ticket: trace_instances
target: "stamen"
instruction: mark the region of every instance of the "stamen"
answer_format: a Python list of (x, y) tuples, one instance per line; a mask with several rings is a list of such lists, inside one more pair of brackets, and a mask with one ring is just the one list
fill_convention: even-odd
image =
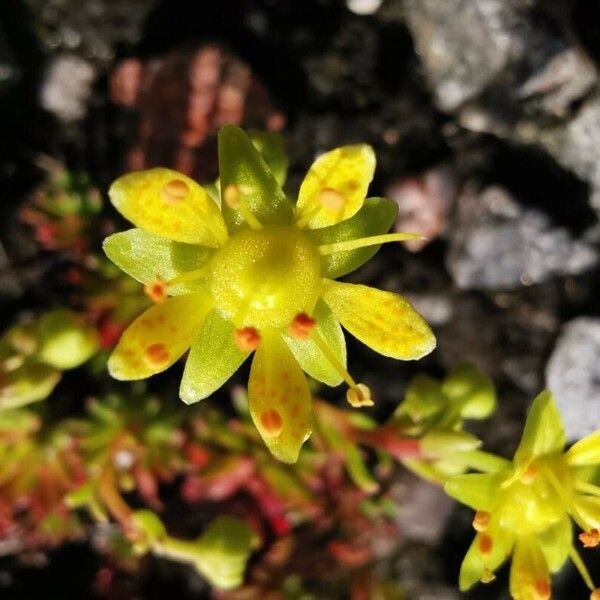
[(245, 327), (245, 328), (234, 330), (234, 340), (237, 347), (243, 352), (250, 352), (257, 349), (260, 343), (261, 339), (260, 335), (256, 329), (252, 327)]
[(588, 531), (583, 532), (579, 535), (579, 539), (582, 543), (584, 548), (594, 548), (600, 545), (600, 531), (594, 528)]
[(309, 337), (316, 324), (316, 320), (305, 313), (298, 313), (290, 325), (288, 331), (291, 336), (297, 339), (304, 340)]
[(600, 600), (600, 588), (595, 588), (597, 589), (592, 590), (590, 596), (590, 600)]
[(586, 566), (581, 558), (579, 554), (572, 544), (569, 551), (569, 556), (571, 560), (577, 569), (584, 582), (588, 588), (592, 592), (591, 599), (596, 600), (593, 596), (596, 587)]
[(172, 286), (177, 285), (182, 283), (186, 283), (207, 277), (210, 271), (210, 265), (207, 264), (201, 268), (186, 272), (164, 283), (168, 286)]
[(250, 187), (242, 184), (240, 185), (230, 184), (223, 190), (223, 198), (228, 207), (239, 212), (251, 228), (257, 230), (263, 227), (250, 208), (245, 196), (252, 191)]
[(350, 251), (360, 248), (391, 242), (398, 242), (417, 239), (422, 240), (427, 239), (420, 234), (412, 233), (392, 233), (355, 239), (321, 245), (318, 247), (321, 255), (328, 255), (340, 252)]
[(600, 496), (600, 487), (591, 483), (583, 481), (576, 481), (575, 486), (576, 490), (583, 493), (595, 496)]
[(489, 512), (483, 511), (477, 511), (475, 514), (472, 525), (475, 530), (479, 532), (482, 532), (486, 530), (489, 524), (490, 516)]
[(346, 369), (341, 363), (327, 344), (314, 327), (311, 333), (311, 338), (325, 357), (344, 380), (350, 388), (347, 392), (347, 400), (353, 407), (369, 406), (373, 405), (369, 388), (365, 385), (361, 383), (357, 384)]
[(519, 481), (525, 485), (531, 485), (536, 479), (538, 474), (538, 470), (534, 464), (530, 464), (520, 476)]
[(153, 302), (158, 303), (162, 302), (166, 299), (167, 295), (167, 284), (168, 283), (158, 278), (144, 285), (144, 292)]
[(495, 574), (490, 570), (491, 569), (485, 568), (482, 574), (481, 579), (480, 581), (485, 584), (486, 584), (490, 583), (496, 579), (496, 578)]

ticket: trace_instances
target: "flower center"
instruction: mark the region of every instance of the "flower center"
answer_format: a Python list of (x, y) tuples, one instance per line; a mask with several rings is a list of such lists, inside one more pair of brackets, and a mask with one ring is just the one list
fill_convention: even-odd
[(236, 327), (272, 328), (287, 328), (298, 314), (312, 312), (320, 291), (321, 275), (319, 250), (295, 225), (242, 230), (231, 237), (226, 245), (213, 256), (210, 264), (209, 287), (217, 308), (225, 318), (230, 319)]

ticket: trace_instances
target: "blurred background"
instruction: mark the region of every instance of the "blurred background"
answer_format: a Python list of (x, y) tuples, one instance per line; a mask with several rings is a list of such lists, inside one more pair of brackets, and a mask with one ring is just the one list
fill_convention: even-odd
[[(600, 428), (600, 77), (600, 6), (596, 0), (109, 0), (1, 0), (0, 9), (0, 324), (5, 330), (20, 314), (65, 304), (93, 315), (104, 348), (109, 348), (139, 304), (115, 314), (101, 282), (88, 280), (102, 237), (124, 227), (106, 201), (107, 185), (123, 172), (161, 165), (175, 168), (205, 183), (216, 176), (216, 131), (224, 123), (280, 132), (285, 137), (291, 162), (287, 190), (294, 194), (308, 166), (319, 153), (344, 143), (365, 142), (374, 146), (379, 164), (369, 195), (391, 197), (400, 206), (396, 230), (422, 232), (429, 240), (385, 248), (349, 279), (406, 294), (437, 332), (439, 349), (417, 365), (390, 361), (351, 341), (350, 370), (375, 391), (378, 401), (371, 415), (384, 420), (396, 407), (412, 374), (423, 370), (436, 377), (463, 360), (474, 362), (496, 382), (500, 397), (499, 410), (489, 422), (475, 427), (490, 449), (509, 456), (516, 444), (530, 399), (547, 385), (555, 392), (571, 440)], [(48, 552), (16, 552), (9, 539), (0, 541), (0, 595), (4, 598), (209, 598), (204, 582), (187, 568), (150, 559), (141, 570), (122, 576), (122, 586), (98, 586), (99, 551), (88, 543), (67, 544)], [(394, 549), (384, 566), (404, 583), (406, 598), (459, 598), (454, 581), (470, 536), (470, 512), (456, 507), (436, 489), (402, 474), (394, 484), (402, 508)], [(104, 388), (73, 372), (59, 383), (52, 419), (77, 414), (83, 397)], [(77, 208), (46, 209), (66, 188), (83, 190)], [(557, 598), (580, 597), (568, 568), (557, 582)], [(505, 578), (497, 584), (472, 592), (471, 598), (507, 598)], [(339, 403), (339, 390), (321, 390), (325, 399)], [(176, 380), (180, 373), (164, 375), (160, 386)]]

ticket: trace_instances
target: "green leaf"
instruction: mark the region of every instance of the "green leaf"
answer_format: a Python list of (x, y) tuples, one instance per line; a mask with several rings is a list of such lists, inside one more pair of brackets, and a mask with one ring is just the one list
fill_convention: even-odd
[[(184, 273), (198, 269), (205, 265), (215, 250), (196, 245), (173, 241), (156, 235), (140, 229), (132, 229), (127, 231), (114, 234), (105, 239), (102, 247), (108, 258), (126, 273), (138, 281), (145, 284), (157, 279), (168, 281)], [(177, 284), (169, 288), (169, 294), (176, 295), (197, 291), (202, 287), (202, 281), (198, 279), (187, 283)]]
[(254, 146), (260, 153), (278, 184), (283, 187), (286, 181), (289, 162), (284, 140), (282, 135), (276, 132), (266, 131), (249, 130), (248, 134)]
[(206, 318), (198, 336), (192, 346), (186, 364), (180, 388), (180, 398), (188, 404), (196, 402), (209, 396), (223, 385), (235, 372), (250, 353), (240, 351), (234, 341), (234, 326), (230, 321), (223, 319), (217, 311), (213, 310)]
[(98, 336), (96, 330), (85, 321), (82, 316), (65, 309), (58, 309), (42, 315), (36, 327), (38, 335), (39, 347), (37, 353), (37, 359), (42, 362), (61, 370), (72, 369), (86, 362), (98, 349)]
[(515, 454), (514, 460), (518, 464), (526, 464), (535, 458), (546, 455), (562, 452), (566, 441), (564, 429), (561, 417), (550, 391), (545, 390), (535, 398), (528, 414), (520, 444)]
[(493, 505), (494, 500), (498, 493), (499, 478), (494, 474), (487, 474), (471, 473), (473, 474), (459, 475), (454, 477), (447, 482), (444, 487), (446, 494), (475, 510), (490, 511)]
[(450, 400), (460, 406), (460, 413), (463, 418), (480, 419), (488, 417), (496, 407), (496, 395), (493, 383), (489, 377), (474, 365), (470, 364), (463, 364), (455, 367), (448, 373), (442, 384), (442, 391)]
[[(327, 244), (383, 234), (387, 232), (395, 221), (398, 211), (397, 203), (387, 198), (370, 198), (365, 200), (364, 204), (357, 214), (346, 220), (331, 226), (320, 229), (306, 230), (306, 234), (318, 245)], [(322, 257), (322, 271), (324, 277), (335, 279), (352, 272), (373, 257), (379, 249), (381, 245), (376, 245), (349, 251), (333, 253)]]
[[(335, 369), (316, 344), (313, 339), (300, 340), (284, 334), (285, 341), (303, 370), (313, 378), (324, 383), (329, 386), (334, 387), (342, 383), (343, 379), (339, 372)], [(346, 367), (346, 347), (344, 335), (340, 325), (329, 308), (323, 301), (319, 299), (313, 313), (316, 323), (316, 331), (326, 343), (339, 362)]]
[(228, 192), (238, 196), (247, 204), (249, 209), (262, 224), (290, 224), (293, 220), (294, 212), (291, 204), (286, 197), (272, 173), (246, 133), (237, 126), (227, 125), (220, 130), (218, 138), (220, 179), (223, 216), (230, 232), (246, 224), (239, 210), (229, 207), (227, 201)]
[(32, 361), (28, 361), (16, 369), (2, 374), (2, 380), (0, 384), (0, 410), (15, 408), (31, 403), (43, 400), (49, 396), (61, 378), (61, 373), (56, 369), (44, 364)]

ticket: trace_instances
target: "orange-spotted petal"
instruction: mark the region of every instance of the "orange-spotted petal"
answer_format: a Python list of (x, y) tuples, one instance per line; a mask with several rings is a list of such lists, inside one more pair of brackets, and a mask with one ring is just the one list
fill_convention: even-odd
[(350, 218), (360, 210), (366, 198), (368, 187), (373, 177), (376, 162), (373, 150), (369, 145), (361, 144), (337, 148), (320, 156), (311, 167), (300, 187), (297, 205), (297, 221), (300, 226), (312, 229), (330, 226)]
[(211, 308), (212, 302), (208, 294), (200, 292), (174, 297), (153, 306), (136, 319), (125, 331), (110, 358), (108, 364), (110, 374), (115, 378), (121, 380), (132, 380), (143, 379), (167, 369), (188, 350), (198, 333), (206, 315)]
[(417, 360), (428, 354), (435, 348), (436, 340), (428, 325), (405, 298), (397, 294), (361, 285), (336, 282), (331, 280), (324, 280), (322, 297), (345, 328), (358, 339), (381, 354), (403, 360)]
[(311, 396), (306, 379), (296, 360), (278, 333), (267, 331), (261, 332), (262, 340), (253, 360), (248, 387), (250, 414), (265, 443), (273, 455), (283, 462), (292, 463), (297, 461), (301, 446), (311, 433)]
[(224, 222), (218, 207), (202, 187), (185, 175), (166, 168), (157, 168), (125, 175), (114, 182), (109, 191), (110, 199), (119, 212), (138, 227), (155, 234), (172, 240), (211, 247), (220, 247), (227, 239), (227, 233)]

